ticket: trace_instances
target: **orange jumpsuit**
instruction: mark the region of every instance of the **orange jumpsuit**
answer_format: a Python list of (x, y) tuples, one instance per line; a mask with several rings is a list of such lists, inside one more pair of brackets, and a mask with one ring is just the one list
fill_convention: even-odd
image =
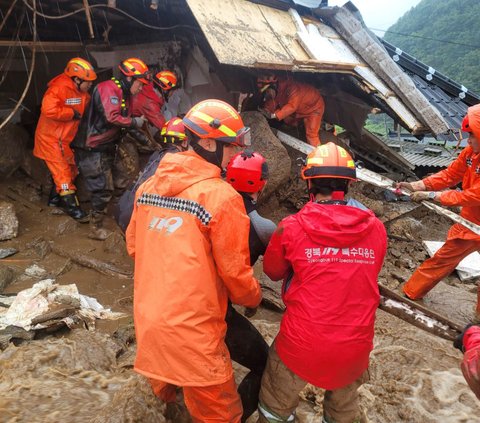
[(275, 113), (277, 120), (285, 120), (285, 123), (295, 125), (299, 119), (303, 119), (306, 132), (306, 138), (309, 144), (313, 146), (320, 145), (319, 131), (325, 107), (323, 98), (318, 90), (314, 87), (310, 85), (289, 79), (290, 80), (279, 80), (278, 85), (278, 90), (275, 99), (269, 100), (265, 103), (265, 109), (271, 113)]
[[(446, 169), (424, 179), (425, 185), (430, 192), (454, 186), (462, 181), (462, 191), (448, 190), (441, 193), (440, 200), (441, 204), (447, 206), (462, 206), (461, 216), (480, 226), (480, 152), (475, 153), (471, 146), (467, 146), (461, 153), (455, 161)], [(403, 291), (410, 299), (419, 299), (426, 295), (437, 283), (452, 272), (461, 260), (474, 251), (480, 251), (480, 236), (458, 223), (452, 226), (449, 232), (445, 243), (434, 256), (424, 262), (414, 273), (404, 286)], [(480, 104), (468, 109), (469, 122), (475, 136), (480, 141)]]
[(182, 386), (187, 407), (195, 422), (241, 422), (242, 407), (235, 385), (230, 357), (225, 342), (226, 327), (225, 318), (228, 299), (235, 303), (250, 307), (256, 307), (261, 299), (260, 288), (249, 262), (249, 221), (240, 195), (227, 183), (221, 179), (219, 168), (209, 163), (190, 150), (184, 153), (166, 154), (153, 176), (143, 183), (137, 191), (133, 214), (126, 233), (127, 250), (135, 260), (134, 291), (134, 315), (137, 344), (137, 354), (134, 366), (135, 370), (151, 379), (155, 393), (166, 400), (173, 400), (173, 385)]
[(78, 90), (72, 79), (64, 74), (60, 74), (48, 83), (48, 88), (42, 100), (41, 114), (36, 128), (33, 155), (44, 160), (52, 175), (57, 192), (75, 190), (74, 180), (78, 174), (78, 170), (75, 164), (74, 157), (70, 145), (76, 134), (80, 123), (80, 119), (74, 120), (74, 109), (78, 112), (80, 116), (84, 115), (90, 100), (90, 95)]

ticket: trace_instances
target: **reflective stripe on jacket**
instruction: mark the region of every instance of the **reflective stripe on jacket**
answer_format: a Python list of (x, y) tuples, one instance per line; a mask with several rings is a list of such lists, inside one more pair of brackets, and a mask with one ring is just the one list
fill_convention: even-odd
[(53, 162), (65, 162), (69, 164), (74, 164), (74, 158), (70, 145), (76, 134), (81, 120), (74, 120), (74, 109), (82, 116), (83, 116), (90, 100), (90, 94), (79, 91), (71, 78), (62, 73), (48, 83), (48, 88), (42, 100), (41, 114), (36, 128), (35, 137), (35, 143), (33, 153), (36, 157)]
[(137, 343), (136, 371), (149, 377), (182, 386), (206, 386), (224, 383), (233, 375), (229, 354), (224, 341), (226, 330), (225, 316), (228, 298), (234, 303), (250, 307), (256, 307), (261, 301), (260, 287), (249, 264), (248, 240), (249, 224), (241, 196), (220, 177), (220, 169), (204, 160), (192, 151), (164, 155), (154, 176), (150, 178), (137, 190), (135, 207), (126, 235), (128, 253), (135, 259), (134, 294), (134, 314)]
[(372, 212), (347, 205), (328, 205), (309, 202), (297, 214), (287, 217), (282, 221), (273, 235), (264, 257), (264, 271), (273, 281), (285, 278), (282, 295), (286, 308), (275, 344), (277, 353), (287, 367), (301, 378), (316, 386), (329, 390), (343, 387), (355, 381), (368, 368), (369, 354), (373, 347), (375, 313), (379, 303), (379, 294), (377, 280), (386, 252), (387, 241), (385, 228)]

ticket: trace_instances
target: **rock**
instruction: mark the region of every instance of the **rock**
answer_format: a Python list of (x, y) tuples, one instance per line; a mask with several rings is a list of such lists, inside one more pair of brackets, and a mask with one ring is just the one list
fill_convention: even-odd
[(21, 127), (14, 124), (7, 124), (0, 132), (0, 177), (4, 178), (9, 176), (23, 164), (26, 148), (29, 140), (29, 136), (27, 131)]
[(27, 247), (28, 248), (33, 249), (38, 256), (42, 259), (45, 258), (46, 255), (50, 253), (51, 249), (51, 244), (43, 238), (39, 237), (34, 240), (26, 245)]
[(0, 241), (7, 240), (11, 239), (16, 237), (18, 233), (18, 221), (13, 204), (6, 202), (0, 200)]
[(12, 282), (14, 278), (14, 274), (13, 270), (9, 267), (0, 265), (0, 293), (2, 293), (7, 286)]
[(0, 250), (0, 259), (2, 259), (8, 257), (17, 253), (18, 251), (17, 249), (13, 248), (3, 248), (1, 249)]
[(271, 194), (275, 192), (284, 184), (288, 181), (291, 167), (291, 160), (285, 148), (271, 130), (264, 116), (258, 112), (243, 112), (242, 116), (244, 123), (251, 128), (252, 142), (252, 149), (261, 153), (266, 158), (269, 169), (269, 177), (268, 182), (259, 200), (260, 203), (266, 200)]
[(129, 256), (126, 250), (126, 245), (124, 237), (117, 231), (113, 231), (106, 239), (103, 244), (103, 248), (104, 252), (111, 253), (120, 253), (125, 257)]
[(56, 235), (62, 235), (66, 233), (70, 233), (74, 232), (79, 228), (80, 224), (72, 218), (68, 217), (64, 217), (58, 225), (56, 231), (55, 230)]
[(42, 277), (47, 273), (45, 269), (42, 268), (35, 264), (31, 265), (33, 266), (28, 267), (25, 271), (25, 275), (29, 276), (30, 277)]

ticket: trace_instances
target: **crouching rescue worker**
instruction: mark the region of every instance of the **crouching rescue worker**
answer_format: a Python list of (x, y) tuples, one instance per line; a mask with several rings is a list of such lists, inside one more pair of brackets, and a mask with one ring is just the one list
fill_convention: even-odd
[[(246, 150), (235, 155), (228, 164), (226, 172), (226, 179), (242, 196), (246, 211), (250, 219), (249, 245), (250, 255), (250, 265), (254, 265), (260, 255), (264, 254), (269, 241), (276, 227), (272, 221), (259, 215), (256, 206), (257, 200), (267, 182), (268, 176), (268, 166), (266, 160), (260, 153), (250, 150)], [(239, 385), (238, 390), (242, 401), (243, 411), (242, 422), (246, 421), (255, 411), (257, 407), (262, 375), (267, 361), (268, 351), (268, 345), (256, 328), (243, 316), (235, 310), (229, 301), (226, 318), (227, 330), (225, 341), (232, 359), (250, 370)], [(251, 316), (255, 310), (247, 310), (247, 315)]]
[(144, 84), (148, 84), (148, 68), (140, 59), (131, 58), (121, 62), (119, 66), (122, 76), (99, 83), (93, 91), (92, 102), (89, 112), (86, 133), (86, 137), (77, 137), (74, 142), (76, 160), (80, 171), (85, 181), (86, 188), (90, 191), (92, 208), (90, 222), (91, 228), (89, 238), (103, 240), (108, 236), (108, 231), (103, 228), (103, 222), (107, 207), (113, 195), (114, 188), (112, 174), (112, 169), (115, 158), (117, 146), (122, 136), (122, 129), (130, 129), (141, 128), (144, 123), (143, 117), (131, 117), (130, 98), (140, 92)]
[(465, 354), (461, 365), (461, 369), (467, 383), (471, 390), (475, 393), (476, 397), (480, 400), (480, 325), (472, 325), (470, 324), (465, 327), (464, 331), (460, 334), (454, 342), (454, 347), (457, 348)]
[[(411, 198), (415, 201), (421, 201), (425, 200), (437, 202), (445, 206), (462, 206), (460, 216), (480, 226), (480, 104), (469, 108), (462, 124), (462, 131), (469, 132), (468, 145), (452, 163), (445, 169), (420, 181), (412, 182), (399, 182), (397, 187), (414, 191)], [(445, 244), (430, 258), (420, 265), (403, 287), (404, 292), (408, 298), (415, 300), (423, 298), (438, 282), (450, 274), (464, 257), (476, 251), (480, 251), (480, 235), (476, 234), (461, 224), (457, 223), (450, 228)], [(451, 189), (440, 191), (454, 186), (462, 182), (462, 191)]]
[(135, 260), (134, 293), (134, 314), (137, 344), (137, 353), (134, 369), (149, 378), (156, 395), (171, 404), (175, 402), (175, 386), (183, 387), (185, 403), (194, 422), (241, 422), (242, 406), (236, 389), (230, 357), (225, 341), (226, 326), (225, 319), (228, 301), (252, 308), (257, 307), (261, 300), (260, 286), (249, 263), (248, 239), (249, 223), (240, 195), (221, 178), (221, 171), (235, 153), (235, 148), (250, 145), (250, 129), (245, 127), (239, 114), (229, 105), (219, 100), (205, 100), (194, 106), (183, 119), (193, 150), (164, 156), (154, 175), (141, 185), (137, 192), (133, 214), (126, 233), (127, 250)]
[(147, 164), (131, 188), (125, 191), (121, 197), (115, 211), (115, 218), (122, 231), (125, 232), (130, 220), (133, 211), (135, 199), (135, 194), (140, 185), (154, 174), (160, 162), (166, 153), (174, 153), (188, 150), (188, 140), (186, 136), (184, 124), (181, 118), (175, 117), (166, 122), (164, 126), (161, 130), (161, 145), (162, 149), (156, 151), (151, 155)]
[(296, 214), (283, 219), (272, 237), (264, 257), (264, 272), (273, 280), (284, 279), (282, 291), (286, 308), (277, 337), (270, 348), (267, 365), (262, 380), (259, 404), (260, 422), (290, 422), (295, 420), (295, 410), (299, 402), (299, 392), (309, 383), (325, 390), (323, 423), (350, 423), (355, 422), (359, 414), (357, 389), (368, 379), (369, 355), (373, 347), (375, 313), (379, 303), (378, 276), (386, 253), (387, 241), (385, 228), (372, 212), (354, 200), (344, 200), (349, 184), (357, 178), (353, 160), (346, 150), (330, 142), (317, 148), (310, 153), (302, 170), (302, 179), (306, 180), (311, 200)]
[(44, 160), (53, 178), (53, 184), (48, 201), (48, 206), (60, 206), (72, 217), (80, 222), (87, 222), (88, 218), (85, 212), (80, 208), (76, 193), (74, 181), (78, 173), (74, 158), (74, 154), (70, 146), (78, 130), (81, 119), (87, 109), (90, 99), (89, 91), (93, 82), (97, 77), (91, 64), (82, 58), (73, 58), (68, 62), (64, 72), (49, 82), (48, 87), (42, 101), (41, 113), (35, 134), (34, 156)]
[(302, 118), (305, 128), (307, 142), (314, 147), (320, 145), (319, 132), (325, 107), (324, 100), (319, 91), (314, 87), (308, 84), (288, 79), (280, 79), (274, 75), (261, 76), (257, 80), (257, 86), (260, 92), (263, 93), (265, 102), (262, 111), (268, 119), (276, 119), (280, 121), (284, 121), (287, 125), (296, 126)]

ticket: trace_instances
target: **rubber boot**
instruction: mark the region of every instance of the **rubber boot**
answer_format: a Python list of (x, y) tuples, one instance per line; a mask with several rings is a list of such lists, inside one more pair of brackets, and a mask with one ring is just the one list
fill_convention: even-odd
[(61, 202), (61, 206), (67, 214), (76, 220), (81, 223), (87, 223), (89, 219), (87, 214), (80, 208), (77, 196), (74, 191), (68, 191), (64, 194), (60, 193)]
[(92, 211), (90, 218), (90, 231), (88, 235), (89, 239), (101, 240), (105, 240), (111, 233), (103, 227), (104, 214), (102, 213)]
[(47, 203), (49, 207), (56, 207), (60, 206), (61, 196), (57, 193), (56, 188), (54, 183), (49, 194), (48, 203)]

